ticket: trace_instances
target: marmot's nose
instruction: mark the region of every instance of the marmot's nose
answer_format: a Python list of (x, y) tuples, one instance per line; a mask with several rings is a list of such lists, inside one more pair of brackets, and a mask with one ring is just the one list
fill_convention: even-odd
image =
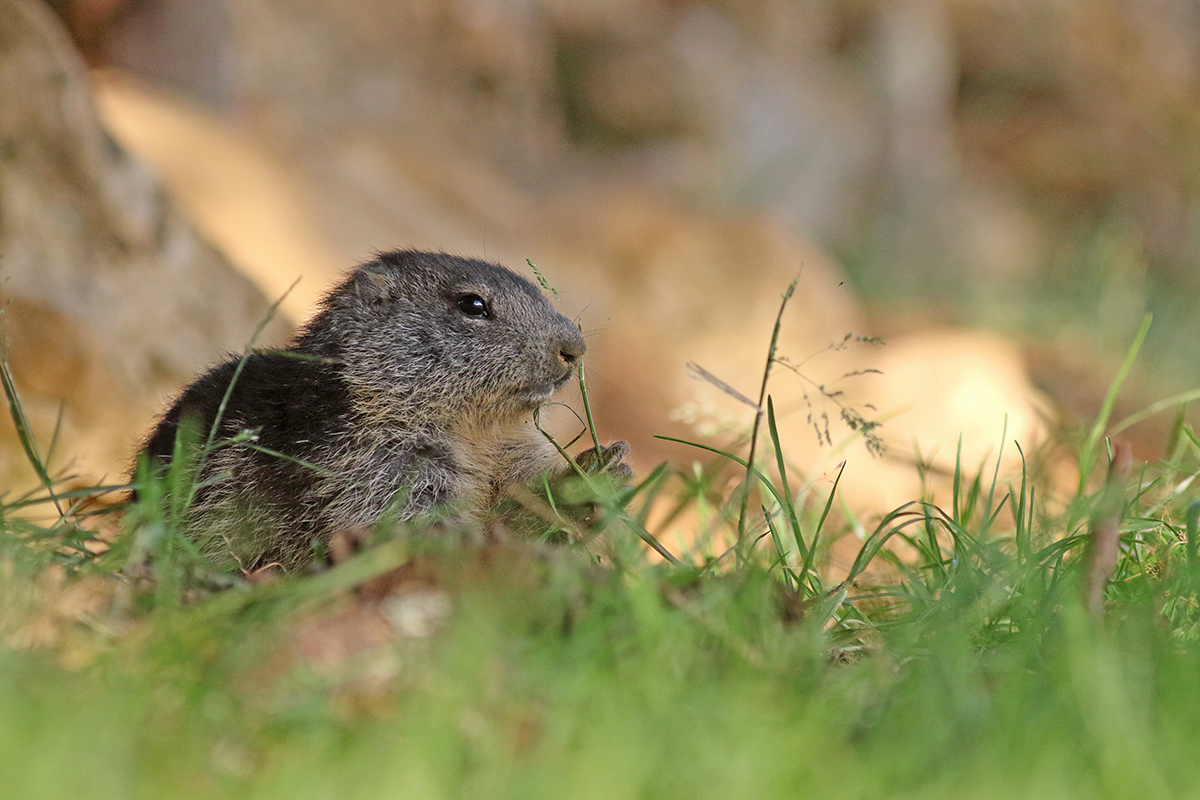
[(572, 366), (586, 353), (586, 344), (581, 333), (577, 329), (572, 326), (570, 329), (570, 333), (565, 336), (559, 344), (559, 359), (567, 366)]

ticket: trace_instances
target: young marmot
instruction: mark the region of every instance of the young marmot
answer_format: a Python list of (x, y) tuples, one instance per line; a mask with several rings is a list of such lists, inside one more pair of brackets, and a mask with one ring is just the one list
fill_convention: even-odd
[[(303, 566), (340, 530), (373, 525), (387, 513), (401, 521), (442, 507), (466, 524), (477, 524), (512, 490), (528, 486), (547, 473), (564, 474), (570, 467), (533, 424), (533, 413), (570, 379), (587, 346), (577, 326), (556, 311), (533, 284), (498, 264), (437, 253), (397, 250), (361, 266), (324, 298), (321, 309), (286, 350), (255, 352), (213, 368), (186, 389), (164, 416), (143, 448), (153, 467), (170, 463), (182, 421), (193, 419), (202, 446), (216, 421), (212, 448), (197, 447), (197, 490), (188, 517), (188, 532), (211, 557), (249, 569), (275, 562), (290, 570)], [(627, 443), (617, 442), (590, 459), (593, 466), (627, 478)]]

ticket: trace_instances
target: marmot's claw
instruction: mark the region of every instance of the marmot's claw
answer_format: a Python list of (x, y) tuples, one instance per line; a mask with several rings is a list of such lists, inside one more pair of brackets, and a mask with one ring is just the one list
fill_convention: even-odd
[(576, 460), (581, 469), (588, 473), (597, 474), (603, 473), (608, 475), (618, 483), (625, 483), (631, 480), (633, 475), (632, 468), (624, 462), (630, 451), (630, 446), (626, 441), (620, 440), (598, 449), (590, 448), (582, 452), (577, 456)]

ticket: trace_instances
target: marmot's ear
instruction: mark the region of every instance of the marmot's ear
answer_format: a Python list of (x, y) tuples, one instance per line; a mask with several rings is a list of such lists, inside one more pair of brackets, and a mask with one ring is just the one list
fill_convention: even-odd
[(355, 273), (352, 280), (352, 290), (355, 294), (365, 305), (375, 308), (385, 309), (391, 305), (393, 298), (393, 288), (389, 276), (381, 270), (380, 265), (372, 263), (360, 267)]

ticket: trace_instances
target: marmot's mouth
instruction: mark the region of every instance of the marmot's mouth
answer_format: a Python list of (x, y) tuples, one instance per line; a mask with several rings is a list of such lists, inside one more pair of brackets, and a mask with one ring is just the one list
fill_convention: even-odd
[(522, 393), (533, 406), (540, 405), (548, 400), (571, 379), (573, 373), (569, 371), (561, 377), (550, 382), (532, 385), (525, 389)]
[(537, 404), (549, 400), (561, 385), (561, 384), (548, 383), (532, 387), (525, 393), (531, 402)]

